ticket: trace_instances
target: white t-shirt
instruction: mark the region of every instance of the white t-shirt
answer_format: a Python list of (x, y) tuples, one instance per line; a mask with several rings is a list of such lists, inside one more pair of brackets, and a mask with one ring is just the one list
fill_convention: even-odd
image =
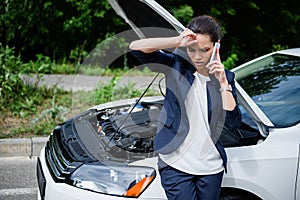
[(208, 119), (208, 115), (207, 94), (206, 85), (207, 81), (210, 81), (209, 77), (204, 76), (195, 71), (194, 75), (195, 79), (192, 85), (185, 101), (186, 110), (189, 123), (189, 131), (185, 139), (181, 145), (173, 152), (169, 154), (164, 155), (160, 154), (160, 158), (167, 164), (178, 170), (191, 174), (198, 175), (203, 175), (214, 174), (220, 172), (224, 170), (223, 163), (222, 159), (212, 140), (210, 136), (210, 129)]

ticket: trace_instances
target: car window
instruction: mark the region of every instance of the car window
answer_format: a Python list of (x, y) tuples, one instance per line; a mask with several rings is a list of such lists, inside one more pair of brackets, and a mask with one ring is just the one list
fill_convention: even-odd
[(272, 122), (277, 127), (287, 127), (299, 123), (300, 117), (300, 65), (300, 57), (278, 54), (274, 54), (235, 71), (237, 81)]
[(251, 116), (246, 109), (243, 104), (239, 103), (239, 108), (241, 112), (242, 118), (242, 122), (239, 128), (235, 129), (231, 129), (225, 126), (220, 137), (220, 141), (221, 141), (224, 147), (234, 147), (241, 146), (256, 145), (263, 137), (261, 134), (257, 125)]

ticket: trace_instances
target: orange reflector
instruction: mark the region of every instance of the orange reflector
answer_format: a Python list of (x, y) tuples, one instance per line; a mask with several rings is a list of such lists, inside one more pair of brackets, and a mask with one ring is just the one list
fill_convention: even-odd
[(149, 176), (151, 177), (146, 177), (144, 178), (136, 184), (129, 189), (124, 195), (124, 196), (137, 197), (141, 194), (146, 187), (151, 183), (154, 178), (154, 176)]

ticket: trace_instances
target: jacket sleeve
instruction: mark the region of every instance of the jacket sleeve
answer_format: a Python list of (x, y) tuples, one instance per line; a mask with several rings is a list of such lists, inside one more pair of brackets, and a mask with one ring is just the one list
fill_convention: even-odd
[(169, 67), (173, 65), (175, 58), (174, 54), (168, 53), (165, 52), (161, 50), (152, 52), (150, 53), (145, 53), (141, 51), (137, 50), (133, 50), (132, 52), (131, 50), (132, 55), (136, 58), (141, 62), (141, 64), (147, 65), (152, 71), (164, 72), (164, 67), (162, 66), (167, 66)]
[(240, 110), (238, 105), (237, 98), (236, 90), (235, 81), (234, 79), (235, 75), (233, 72), (226, 70), (226, 75), (228, 82), (232, 87), (232, 93), (234, 98), (236, 102), (236, 107), (231, 111), (226, 111), (226, 113), (225, 126), (231, 129), (234, 129), (239, 127), (241, 123), (242, 118)]

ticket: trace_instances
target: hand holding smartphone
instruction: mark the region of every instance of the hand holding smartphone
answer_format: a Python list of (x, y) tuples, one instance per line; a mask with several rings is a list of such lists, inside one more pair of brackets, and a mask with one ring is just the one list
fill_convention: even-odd
[(215, 60), (216, 60), (217, 49), (220, 49), (220, 43), (218, 42), (216, 42), (214, 46), (211, 58), (210, 57), (210, 62), (214, 61)]

